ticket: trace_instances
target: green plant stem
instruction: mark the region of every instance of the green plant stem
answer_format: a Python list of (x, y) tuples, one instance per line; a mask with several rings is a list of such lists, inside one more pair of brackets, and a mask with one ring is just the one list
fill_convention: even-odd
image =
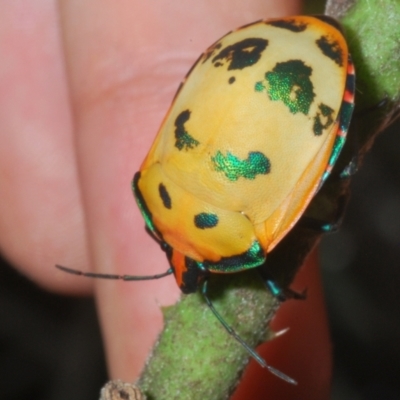
[[(163, 332), (138, 384), (150, 399), (193, 399), (193, 393), (197, 393), (195, 398), (214, 399), (226, 398), (235, 386), (238, 372), (244, 368), (248, 361), (248, 354), (222, 327), (205, 303), (200, 293), (182, 296), (182, 300), (177, 305), (164, 309), (165, 325)], [(268, 293), (258, 276), (253, 270), (239, 275), (220, 276), (212, 277), (210, 281), (210, 297), (215, 307), (222, 312), (225, 320), (235, 328), (242, 338), (248, 342), (251, 346), (255, 346), (266, 338), (268, 315), (272, 316), (277, 304), (276, 300)]]

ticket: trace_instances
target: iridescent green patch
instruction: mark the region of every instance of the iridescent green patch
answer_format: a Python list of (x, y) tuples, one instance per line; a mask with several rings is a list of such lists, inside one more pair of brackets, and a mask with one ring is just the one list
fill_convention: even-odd
[(273, 70), (265, 73), (265, 81), (256, 82), (255, 87), (256, 91), (261, 92), (265, 90), (272, 101), (281, 101), (284, 105), (288, 107), (291, 113), (295, 114), (300, 112), (307, 115), (315, 96), (312, 83), (310, 77), (313, 69), (306, 65), (300, 60), (291, 60), (286, 62), (277, 63)]
[(343, 132), (347, 132), (351, 119), (354, 107), (354, 103), (344, 102), (343, 102), (341, 107), (340, 114), (340, 128)]
[(184, 125), (190, 118), (191, 113), (188, 109), (179, 114), (175, 121), (175, 147), (179, 150), (186, 150), (192, 149), (198, 146), (200, 142), (193, 138), (186, 130)]
[(225, 157), (219, 150), (215, 156), (210, 157), (216, 171), (223, 172), (230, 181), (235, 181), (242, 177), (246, 179), (255, 179), (257, 175), (264, 175), (270, 172), (271, 165), (269, 160), (262, 152), (249, 152), (247, 159), (241, 159), (228, 151)]
[(263, 82), (264, 81), (258, 81), (260, 82), (256, 82), (255, 87), (255, 91), (259, 92), (266, 91), (266, 87)]
[[(331, 155), (330, 156), (328, 163), (329, 166), (333, 166), (336, 162), (345, 143), (346, 139), (345, 137), (341, 136), (337, 136), (335, 140)], [(329, 169), (327, 172), (326, 170), (321, 178), (321, 182), (324, 182), (328, 177), (330, 173)]]
[(194, 216), (194, 223), (197, 228), (202, 229), (212, 228), (216, 226), (218, 223), (218, 217), (216, 214), (210, 213), (200, 213)]
[(268, 45), (268, 41), (266, 39), (256, 38), (248, 38), (222, 49), (212, 60), (215, 67), (222, 67), (227, 61), (229, 64), (227, 70), (240, 70), (253, 65), (258, 62), (261, 57), (262, 53)]
[(321, 50), (324, 55), (331, 59), (337, 64), (341, 67), (343, 66), (343, 51), (338, 42), (333, 40), (330, 40), (328, 36), (323, 36), (316, 41), (317, 45)]
[(205, 261), (202, 263), (198, 263), (200, 268), (213, 271), (218, 271), (224, 273), (236, 272), (241, 271), (260, 266), (265, 260), (265, 255), (263, 249), (258, 241), (254, 241), (249, 249), (245, 252), (241, 254), (236, 255), (229, 257), (222, 257), (219, 261), (215, 262), (209, 261)]
[(345, 143), (346, 139), (346, 138), (342, 136), (337, 136), (332, 151), (329, 161), (330, 166), (331, 165), (334, 165), (336, 162)]
[[(316, 136), (320, 136), (323, 132), (323, 130), (328, 128), (332, 125), (334, 121), (333, 116), (334, 110), (328, 106), (322, 103), (318, 106), (319, 110), (314, 118), (314, 122), (313, 129), (314, 133)], [(325, 122), (322, 121), (324, 120)]]
[(132, 182), (132, 188), (136, 202), (145, 221), (145, 223), (149, 230), (154, 233), (158, 235), (159, 235), (155, 226), (153, 222), (152, 215), (149, 209), (148, 208), (146, 203), (139, 188), (138, 183), (141, 177), (141, 173), (137, 172), (134, 176), (134, 178)]

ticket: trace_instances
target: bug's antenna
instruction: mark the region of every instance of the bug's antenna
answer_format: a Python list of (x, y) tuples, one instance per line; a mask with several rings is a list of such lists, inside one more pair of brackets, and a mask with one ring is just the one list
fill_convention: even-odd
[(231, 336), (232, 335), (245, 349), (262, 367), (267, 369), (273, 374), (285, 381), (293, 385), (297, 385), (297, 381), (296, 381), (280, 371), (269, 365), (266, 362), (260, 355), (243, 340), (223, 318), (215, 308), (207, 294), (207, 280), (205, 280), (202, 287), (202, 294), (208, 306), (216, 317)]
[(55, 265), (55, 267), (65, 272), (72, 274), (77, 275), (94, 278), (107, 279), (120, 280), (129, 281), (133, 281), (150, 280), (162, 278), (167, 276), (173, 274), (173, 269), (169, 268), (166, 272), (158, 274), (146, 276), (147, 275), (141, 276), (125, 275), (109, 274), (95, 273), (89, 272), (85, 272), (78, 270), (59, 265)]

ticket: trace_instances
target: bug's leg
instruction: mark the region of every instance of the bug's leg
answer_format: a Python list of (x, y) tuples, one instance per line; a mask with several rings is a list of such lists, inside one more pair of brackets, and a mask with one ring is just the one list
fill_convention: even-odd
[(337, 204), (337, 208), (333, 217), (331, 221), (324, 221), (314, 218), (310, 217), (306, 215), (301, 218), (297, 224), (298, 227), (304, 228), (311, 229), (319, 233), (333, 233), (339, 230), (342, 223), (344, 214), (347, 205), (348, 199), (347, 194), (339, 197)]
[(306, 228), (311, 229), (322, 234), (325, 233), (334, 233), (338, 231), (339, 230), (342, 223), (342, 218), (339, 219), (332, 222), (322, 221), (318, 219), (306, 216), (303, 216), (300, 220), (298, 224), (302, 227)]
[(203, 282), (202, 289), (202, 294), (208, 306), (213, 313), (230, 335), (234, 337), (257, 362), (263, 367), (269, 370), (273, 374), (287, 382), (296, 385), (297, 382), (283, 373), (269, 365), (265, 361), (262, 357), (243, 340), (223, 318), (218, 312), (215, 308), (207, 294), (208, 283), (207, 279)]
[(94, 278), (107, 279), (117, 280), (132, 281), (150, 280), (162, 278), (169, 275), (173, 274), (173, 270), (174, 269), (170, 268), (163, 273), (153, 275), (145, 276), (122, 275), (112, 274), (105, 274), (99, 273), (85, 272), (59, 265), (56, 265), (56, 269), (57, 268), (63, 271), (71, 274)]
[(305, 300), (307, 296), (307, 290), (305, 289), (300, 293), (293, 290), (289, 288), (282, 288), (266, 271), (261, 268), (257, 268), (258, 271), (262, 279), (269, 290), (273, 296), (282, 302), (290, 299), (301, 300)]
[(377, 103), (370, 105), (372, 106), (367, 106), (367, 107), (360, 110), (356, 110), (354, 113), (355, 118), (356, 117), (364, 117), (369, 115), (370, 113), (383, 108), (389, 104), (389, 99), (387, 93), (384, 98), (381, 100), (377, 101)]
[(358, 170), (360, 161), (359, 153), (360, 151), (360, 146), (359, 139), (358, 135), (354, 134), (352, 135), (348, 135), (347, 140), (348, 145), (353, 155), (351, 158), (349, 163), (338, 173), (338, 177), (335, 179), (344, 180), (351, 178)]
[[(347, 142), (349, 142), (352, 150), (353, 157), (347, 166), (340, 172), (339, 177), (341, 179), (346, 179), (350, 178), (358, 171), (360, 160), (360, 146), (359, 139), (358, 135), (354, 134), (352, 135), (348, 135)], [(376, 111), (380, 110), (384, 110), (388, 103), (388, 97), (386, 96), (377, 103), (363, 109), (354, 111), (353, 116), (354, 123), (363, 118)]]
[(281, 288), (274, 280), (270, 279), (265, 281), (265, 283), (268, 288), (273, 295), (281, 301), (285, 301), (289, 299), (301, 300), (305, 300), (307, 297), (307, 289), (305, 289), (301, 292), (297, 292), (289, 288)]

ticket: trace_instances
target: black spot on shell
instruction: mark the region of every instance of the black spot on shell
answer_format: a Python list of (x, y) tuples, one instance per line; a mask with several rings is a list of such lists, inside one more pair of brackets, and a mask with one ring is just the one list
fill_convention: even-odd
[(215, 227), (218, 223), (218, 217), (216, 214), (208, 213), (200, 213), (194, 216), (194, 223), (197, 228), (202, 229), (206, 229)]
[(237, 42), (222, 49), (212, 60), (215, 67), (220, 67), (228, 63), (228, 70), (240, 70), (253, 65), (258, 62), (261, 57), (262, 53), (266, 48), (268, 44), (268, 40), (260, 38), (248, 38), (241, 41)]
[(284, 20), (266, 21), (267, 26), (268, 25), (269, 25), (280, 28), (290, 30), (288, 31), (297, 32), (301, 32), (307, 29), (307, 24), (302, 22), (297, 21), (294, 19), (282, 19)]
[(214, 55), (214, 53), (222, 47), (222, 43), (220, 42), (216, 42), (208, 48), (204, 54), (202, 55), (203, 59), (203, 61), (201, 62), (205, 63), (210, 57)]
[(343, 53), (342, 49), (337, 41), (333, 40), (327, 36), (323, 36), (317, 40), (316, 43), (319, 48), (325, 56), (333, 60), (336, 64), (340, 66), (340, 67), (343, 66)]
[(165, 208), (170, 209), (172, 208), (172, 203), (171, 198), (164, 184), (160, 183), (159, 186), (159, 194)]
[(196, 147), (201, 143), (190, 135), (185, 126), (185, 123), (190, 119), (191, 111), (189, 110), (183, 110), (177, 117), (175, 121), (175, 146), (179, 151), (183, 150), (187, 151)]

